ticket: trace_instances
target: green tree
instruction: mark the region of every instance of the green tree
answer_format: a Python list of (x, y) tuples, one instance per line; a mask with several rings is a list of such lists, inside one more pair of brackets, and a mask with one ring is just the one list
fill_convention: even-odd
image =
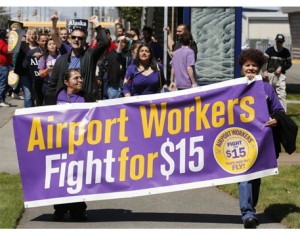
[(142, 7), (118, 7), (119, 15), (122, 18), (127, 22), (131, 22), (131, 26), (139, 29), (141, 26), (141, 21)]
[(0, 7), (0, 28), (2, 29), (6, 29), (8, 24), (8, 19), (9, 21), (10, 17), (7, 13), (4, 7)]

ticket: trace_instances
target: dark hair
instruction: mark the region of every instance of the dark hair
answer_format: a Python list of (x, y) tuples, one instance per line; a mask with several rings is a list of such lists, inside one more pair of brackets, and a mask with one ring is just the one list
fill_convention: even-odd
[(70, 68), (66, 70), (63, 74), (63, 80), (65, 80), (69, 81), (70, 77), (71, 77), (71, 73), (74, 72), (79, 72), (80, 74), (80, 70), (76, 68)]
[(186, 24), (182, 24), (184, 23), (180, 24), (176, 27), (182, 26), (186, 31), (186, 32), (190, 32), (190, 27)]
[(131, 31), (134, 31), (139, 39), (140, 36), (140, 33), (138, 28), (133, 27), (132, 29), (131, 27)]
[(87, 34), (86, 30), (83, 29), (83, 28), (76, 26), (78, 27), (73, 28), (71, 34), (72, 37), (73, 32), (77, 30), (82, 32), (83, 34), (83, 38), (86, 39), (86, 34)]
[(257, 49), (255, 49), (249, 48), (251, 49), (246, 49), (241, 52), (238, 58), (238, 62), (240, 67), (241, 67), (249, 60), (254, 62), (258, 65), (259, 69), (261, 69), (265, 62), (265, 58), (264, 53)]
[(45, 60), (46, 62), (46, 60), (50, 53), (49, 54), (48, 45), (49, 41), (53, 41), (55, 43), (56, 47), (56, 52), (58, 55), (59, 51), (59, 50), (56, 44), (54, 39), (52, 38), (48, 38), (45, 45), (46, 45), (46, 49), (44, 53), (43, 52), (43, 56)]
[(150, 53), (150, 57), (149, 64), (146, 66), (150, 66), (152, 69), (152, 70), (156, 71), (157, 69), (157, 62), (154, 56), (151, 48), (149, 44), (147, 43), (141, 43), (138, 48), (137, 52), (137, 56), (136, 57), (134, 60), (134, 65), (139, 66), (141, 64), (139, 56), (139, 53), (142, 47), (146, 47), (148, 48)]
[(185, 46), (189, 46), (191, 43), (193, 39), (193, 38), (190, 32), (186, 32), (188, 33), (182, 35), (181, 38), (181, 43)]
[(143, 31), (147, 31), (152, 37), (153, 33), (153, 29), (152, 28), (148, 26), (144, 26), (142, 30)]
[(107, 34), (111, 34), (109, 29), (107, 27), (105, 30), (106, 35)]

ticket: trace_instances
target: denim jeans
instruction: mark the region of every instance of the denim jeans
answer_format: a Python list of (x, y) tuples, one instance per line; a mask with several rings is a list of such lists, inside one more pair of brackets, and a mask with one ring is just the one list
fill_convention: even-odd
[(25, 108), (34, 106), (33, 105), (32, 99), (32, 80), (30, 76), (26, 75), (22, 75), (21, 77), (20, 75), (20, 79), (24, 95), (24, 106)]
[(256, 210), (255, 209), (256, 206), (258, 201), (260, 188), (261, 180), (262, 179), (254, 179), (254, 180), (242, 182), (238, 183), (239, 197), (240, 208), (242, 216), (242, 221), (250, 217), (255, 217)]
[(108, 98), (111, 99), (115, 98), (119, 98), (121, 94), (121, 88), (118, 86), (108, 86), (107, 92), (108, 94)]
[(9, 66), (0, 66), (0, 103), (5, 102), (6, 96), (6, 90), (8, 78)]

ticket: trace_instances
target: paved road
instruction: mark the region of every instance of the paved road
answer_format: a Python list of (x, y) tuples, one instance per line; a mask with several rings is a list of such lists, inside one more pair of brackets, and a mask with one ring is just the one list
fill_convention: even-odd
[[(18, 229), (120, 229), (225, 229), (242, 229), (238, 200), (219, 190), (215, 187), (204, 188), (177, 192), (123, 199), (87, 202), (89, 220), (83, 223), (73, 222), (68, 219), (64, 222), (52, 222), (52, 216), (53, 210), (52, 206), (30, 208), (26, 210), (18, 226)], [(15, 106), (10, 108), (0, 108), (0, 139), (1, 137), (0, 148), (1, 152), (0, 159), (1, 164), (0, 168), (0, 172), (18, 173), (19, 172), (13, 135), (11, 116), (16, 108), (21, 108), (23, 103), (22, 101), (7, 99)], [(260, 229), (285, 229), (284, 225), (272, 221), (265, 214), (258, 214), (261, 221)], [(286, 158), (293, 158), (298, 161), (297, 156), (284, 157)]]

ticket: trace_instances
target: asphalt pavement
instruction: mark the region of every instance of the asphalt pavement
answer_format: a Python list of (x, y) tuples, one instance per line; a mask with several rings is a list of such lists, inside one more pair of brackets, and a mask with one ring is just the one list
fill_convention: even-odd
[[(131, 198), (87, 202), (87, 210), (88, 218), (87, 222), (73, 222), (68, 216), (64, 222), (52, 222), (53, 206), (26, 208), (16, 229), (195, 229), (243, 229), (243, 225), (241, 221), (239, 206), (239, 200), (221, 191), (215, 187), (208, 187), (197, 189), (189, 190)], [(13, 99), (8, 96), (7, 101), (13, 105), (8, 108), (0, 108), (0, 148), (1, 152), (0, 157), (0, 172), (19, 173), (12, 123), (12, 119), (15, 109), (19, 108), (23, 108), (23, 101)], [(285, 226), (272, 220), (263, 213), (257, 213), (260, 220), (259, 229), (285, 229)], [(300, 164), (300, 153), (289, 155), (283, 154), (279, 159), (279, 165), (294, 164)]]

